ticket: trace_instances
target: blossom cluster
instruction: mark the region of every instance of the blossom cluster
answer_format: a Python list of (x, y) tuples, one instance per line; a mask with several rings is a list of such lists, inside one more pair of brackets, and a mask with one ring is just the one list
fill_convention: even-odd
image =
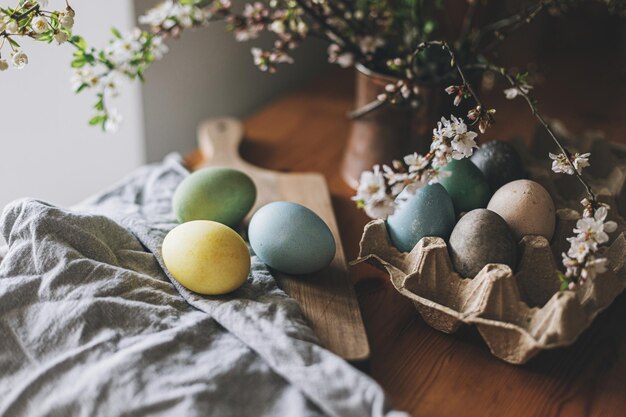
[[(461, 159), (471, 156), (477, 146), (475, 140), (477, 134), (469, 130), (463, 120), (452, 116), (449, 120), (442, 118), (433, 131), (433, 138), (429, 153), (423, 156), (416, 153), (404, 157), (403, 161), (393, 161), (392, 166), (376, 165), (372, 171), (366, 171), (362, 173), (356, 195), (352, 198), (371, 218), (386, 218), (394, 213), (398, 205), (405, 201), (407, 193), (412, 194), (425, 184), (436, 182), (444, 174), (450, 173), (440, 170), (453, 159)], [(614, 232), (618, 225), (613, 221), (606, 221), (609, 206), (598, 202), (582, 175), (582, 169), (589, 166), (590, 153), (573, 153), (562, 146), (550, 128), (538, 114), (534, 102), (528, 95), (532, 87), (527, 81), (527, 74), (509, 75), (503, 70), (497, 69), (511, 84), (510, 91), (504, 90), (508, 98), (523, 97), (556, 142), (562, 152), (557, 154), (549, 153), (552, 164), (552, 170), (556, 173), (575, 174), (586, 187), (590, 197), (583, 200), (583, 215), (573, 230), (574, 236), (567, 239), (571, 246), (562, 255), (565, 272), (559, 274), (561, 282), (561, 290), (570, 290), (606, 271), (607, 259), (596, 255), (601, 245), (609, 241), (608, 233)], [(463, 99), (472, 98), (479, 104), (469, 112), (468, 118), (474, 122), (482, 133), (492, 123), (495, 110), (484, 111), (471, 87), (465, 84), (453, 85), (445, 89), (448, 94), (454, 96), (454, 105), (458, 106)], [(465, 80), (461, 69), (457, 68), (462, 79)]]
[(570, 245), (568, 251), (562, 253), (563, 263), (566, 272), (560, 276), (563, 289), (575, 290), (576, 286), (596, 277), (596, 275), (605, 272), (607, 259), (596, 256), (599, 246), (609, 241), (608, 233), (614, 232), (617, 228), (617, 222), (606, 220), (609, 206), (600, 204), (596, 209), (589, 199), (584, 199), (581, 203), (585, 209), (582, 218), (578, 220), (574, 230), (575, 236), (568, 238)]
[(104, 131), (111, 132), (116, 131), (122, 119), (117, 109), (109, 105), (109, 100), (117, 96), (122, 78), (134, 79), (143, 77), (143, 72), (148, 65), (155, 60), (161, 58), (168, 50), (161, 37), (136, 29), (127, 34), (123, 34), (113, 28), (113, 38), (103, 50), (97, 50), (87, 45), (83, 38), (77, 37), (72, 41), (76, 49), (72, 63), (74, 71), (71, 81), (74, 91), (78, 93), (88, 89), (96, 93), (96, 102), (94, 106), (95, 114), (90, 120), (89, 124), (100, 126)]
[[(16, 69), (24, 69), (29, 62), (29, 57), (20, 44), (22, 38), (29, 38), (37, 41), (49, 43), (55, 42), (60, 45), (65, 43), (71, 38), (75, 14), (74, 10), (66, 2), (66, 9), (57, 11), (48, 11), (44, 9), (48, 6), (48, 0), (34, 0), (32, 1), (21, 1), (16, 8), (0, 8), (0, 72), (8, 70), (11, 66)], [(10, 59), (3, 57), (2, 52), (7, 47), (10, 51)]]
[(585, 154), (576, 153), (568, 157), (564, 153), (554, 154), (549, 152), (549, 157), (552, 161), (552, 171), (556, 173), (564, 173), (570, 175), (574, 175), (574, 173), (582, 174), (582, 169), (589, 166), (589, 161), (590, 153), (583, 153)]
[(440, 178), (451, 173), (442, 170), (452, 159), (458, 160), (470, 157), (477, 146), (475, 141), (477, 134), (469, 129), (462, 119), (451, 116), (450, 120), (442, 118), (433, 131), (433, 137), (428, 154), (422, 155), (415, 153), (407, 155), (400, 161), (393, 161), (392, 165), (375, 166), (372, 171), (366, 171), (362, 173), (356, 195), (352, 199), (372, 218), (385, 218), (393, 214), (398, 204), (402, 204), (402, 198), (398, 198), (402, 192), (413, 193), (424, 184), (430, 184), (438, 182)]

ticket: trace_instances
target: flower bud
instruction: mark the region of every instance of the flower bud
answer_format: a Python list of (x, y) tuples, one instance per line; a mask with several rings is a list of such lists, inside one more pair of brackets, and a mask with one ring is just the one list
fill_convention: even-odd
[(65, 32), (59, 31), (54, 34), (54, 38), (55, 40), (59, 45), (64, 43), (68, 40), (68, 36)]
[(17, 51), (13, 54), (12, 58), (13, 66), (17, 69), (23, 69), (28, 63), (28, 56), (22, 51)]
[(69, 14), (64, 14), (59, 21), (62, 26), (67, 29), (72, 29), (74, 25), (74, 18), (68, 13)]

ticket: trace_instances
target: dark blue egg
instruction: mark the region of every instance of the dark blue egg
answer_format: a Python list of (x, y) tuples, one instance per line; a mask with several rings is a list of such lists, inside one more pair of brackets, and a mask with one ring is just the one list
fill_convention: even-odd
[(514, 147), (508, 143), (500, 141), (492, 141), (482, 145), (471, 157), (471, 161), (480, 169), (486, 178), (492, 193), (496, 191), (505, 184), (516, 180), (526, 178), (526, 174), (521, 157)]

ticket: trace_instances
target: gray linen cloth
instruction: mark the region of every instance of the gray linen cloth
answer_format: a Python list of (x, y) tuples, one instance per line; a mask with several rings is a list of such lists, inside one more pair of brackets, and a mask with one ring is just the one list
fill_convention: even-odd
[(188, 174), (178, 155), (172, 155), (159, 164), (142, 167), (119, 184), (69, 210), (33, 200), (22, 200), (7, 205), (0, 221), (0, 230), (9, 247), (0, 250), (0, 416), (141, 416), (145, 415), (200, 416), (405, 416), (388, 408), (383, 391), (373, 380), (324, 348), (304, 321), (297, 303), (280, 290), (264, 265), (253, 255), (251, 272), (246, 285), (229, 296), (205, 297), (188, 291), (164, 272), (160, 249), (163, 238), (176, 224), (171, 209), (171, 198), (178, 183)]

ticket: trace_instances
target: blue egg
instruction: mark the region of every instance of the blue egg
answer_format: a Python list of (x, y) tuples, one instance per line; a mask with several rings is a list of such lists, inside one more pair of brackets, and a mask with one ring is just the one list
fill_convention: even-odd
[(409, 252), (425, 236), (435, 236), (447, 239), (454, 228), (455, 220), (455, 214), (452, 199), (442, 185), (437, 183), (425, 186), (417, 190), (414, 195), (406, 194), (401, 194), (399, 198), (407, 197), (408, 199), (400, 204), (395, 213), (387, 219), (387, 228), (391, 241), (396, 248), (403, 252)]
[(250, 244), (256, 255), (267, 265), (281, 272), (291, 274), (306, 274), (318, 271), (329, 265), (335, 256), (336, 250), (335, 240), (329, 228), (319, 216), (309, 209), (299, 204), (281, 201), (268, 204), (259, 209), (251, 219), (248, 232)]

